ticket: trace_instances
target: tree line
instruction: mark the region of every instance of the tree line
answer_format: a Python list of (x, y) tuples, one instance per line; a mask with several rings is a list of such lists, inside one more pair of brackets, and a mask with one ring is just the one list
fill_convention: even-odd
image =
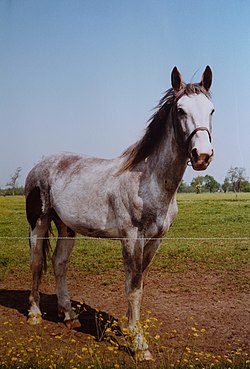
[(212, 193), (215, 192), (250, 192), (250, 183), (247, 179), (246, 172), (245, 168), (239, 167), (233, 167), (231, 166), (227, 173), (223, 183), (221, 184), (212, 176), (208, 175), (202, 176), (198, 176), (194, 178), (189, 185), (182, 181), (179, 188), (179, 192), (197, 192), (195, 193), (208, 192)]
[[(179, 192), (197, 192), (195, 193), (208, 192), (212, 193), (215, 192), (250, 192), (250, 183), (247, 179), (246, 172), (245, 168), (239, 167), (233, 167), (231, 166), (222, 184), (216, 181), (214, 177), (209, 175), (202, 176), (198, 176), (193, 179), (190, 184), (186, 184), (183, 180), (179, 187)], [(20, 195), (24, 195), (24, 188), (18, 185), (18, 180), (21, 174), (22, 168), (18, 167), (15, 171), (10, 177), (9, 181), (6, 185), (5, 189), (0, 189), (0, 196)]]

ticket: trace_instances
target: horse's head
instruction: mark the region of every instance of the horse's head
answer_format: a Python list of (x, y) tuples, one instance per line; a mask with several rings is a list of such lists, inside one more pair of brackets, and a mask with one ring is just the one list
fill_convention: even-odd
[(175, 114), (174, 125), (178, 141), (184, 151), (191, 162), (193, 169), (198, 170), (205, 170), (213, 158), (213, 148), (211, 142), (212, 116), (214, 108), (209, 98), (210, 94), (209, 93), (212, 81), (212, 72), (209, 66), (207, 66), (203, 74), (201, 82), (198, 84), (185, 84), (182, 80), (181, 74), (176, 67), (173, 69), (171, 77), (172, 84), (176, 97)]

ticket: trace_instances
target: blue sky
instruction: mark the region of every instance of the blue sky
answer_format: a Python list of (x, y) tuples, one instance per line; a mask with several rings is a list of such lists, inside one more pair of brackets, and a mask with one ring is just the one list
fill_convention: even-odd
[(28, 171), (44, 156), (58, 152), (69, 151), (109, 158), (117, 156), (141, 136), (154, 107), (170, 85), (170, 74), (173, 66), (177, 65), (185, 81), (198, 81), (207, 63), (212, 67), (214, 75), (212, 99), (216, 109), (213, 124), (213, 142), (215, 150), (215, 159), (206, 172), (196, 173), (189, 167), (183, 180), (190, 182), (193, 177), (202, 174), (213, 175), (219, 182), (223, 181), (230, 166), (243, 166), (250, 177), (250, 21), (250, 1), (246, 0), (67, 0), (0, 0), (0, 9), (0, 187), (4, 187), (17, 167), (22, 166), (22, 176), (18, 184), (23, 184)]

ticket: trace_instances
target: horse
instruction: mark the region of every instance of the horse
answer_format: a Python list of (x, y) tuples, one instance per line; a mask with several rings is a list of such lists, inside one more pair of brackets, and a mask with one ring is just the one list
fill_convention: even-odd
[(168, 230), (177, 215), (177, 207), (176, 196), (178, 188), (188, 164), (198, 171), (206, 169), (213, 158), (214, 153), (211, 141), (212, 118), (214, 107), (211, 101), (210, 89), (212, 82), (212, 69), (207, 65), (199, 83), (185, 83), (177, 67), (173, 68), (171, 75), (171, 88), (165, 92), (140, 139), (123, 152), (120, 156), (113, 159), (104, 159), (69, 153), (63, 153), (49, 156), (37, 164), (28, 174), (25, 185), (26, 211), (28, 221), (32, 279), (32, 288), (29, 299), (30, 305), (28, 316), (28, 322), (33, 325), (41, 323), (42, 315), (39, 306), (39, 286), (43, 270), (46, 269), (46, 256), (49, 245), (49, 229), (53, 220), (58, 232), (58, 237), (52, 259), (53, 268), (55, 276), (59, 316), (64, 318), (66, 324), (70, 327), (76, 317), (71, 307), (66, 278), (68, 260), (73, 247), (76, 234), (100, 238), (115, 238), (121, 240), (125, 279), (125, 290), (128, 303), (128, 328), (132, 336), (131, 350), (142, 360), (150, 360), (152, 357), (146, 340), (139, 328), (140, 310), (144, 283), (150, 265), (160, 245), (162, 237)]

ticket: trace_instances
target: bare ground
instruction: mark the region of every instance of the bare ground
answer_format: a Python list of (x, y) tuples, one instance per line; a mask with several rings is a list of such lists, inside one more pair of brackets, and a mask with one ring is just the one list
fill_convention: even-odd
[[(157, 270), (150, 271), (145, 288), (142, 311), (144, 318), (153, 317), (158, 320), (151, 325), (156, 325), (150, 334), (153, 338), (152, 351), (165, 349), (170, 360), (178, 360), (185, 350), (192, 350), (196, 355), (200, 353), (225, 358), (233, 352), (244, 354), (244, 358), (250, 360), (250, 271), (215, 271), (198, 268), (187, 272), (173, 273), (168, 273)], [(79, 317), (81, 327), (69, 333), (63, 323), (58, 321), (56, 311), (56, 298), (54, 294), (54, 281), (51, 274), (45, 275), (41, 287), (41, 305), (44, 315), (44, 324), (38, 328), (29, 326), (26, 322), (28, 307), (28, 298), (30, 290), (30, 276), (20, 279), (16, 274), (11, 275), (1, 283), (0, 296), (0, 336), (5, 340), (4, 333), (9, 325), (15, 331), (8, 335), (9, 347), (16, 342), (17, 337), (30, 337), (39, 331), (47, 343), (46, 349), (49, 353), (51, 348), (49, 343), (52, 337), (59, 335), (80, 352), (83, 344), (87, 342), (89, 334), (100, 340), (103, 336), (102, 328), (107, 326), (107, 321), (115, 317), (119, 319), (126, 314), (127, 305), (124, 293), (123, 277), (122, 273), (115, 275), (92, 275), (83, 272), (69, 274), (69, 289), (74, 306), (82, 311)], [(0, 345), (0, 356), (6, 355), (6, 345)], [(104, 349), (108, 343), (100, 342), (99, 347)], [(101, 311), (103, 319), (97, 321)], [(84, 302), (80, 309), (79, 302)]]

